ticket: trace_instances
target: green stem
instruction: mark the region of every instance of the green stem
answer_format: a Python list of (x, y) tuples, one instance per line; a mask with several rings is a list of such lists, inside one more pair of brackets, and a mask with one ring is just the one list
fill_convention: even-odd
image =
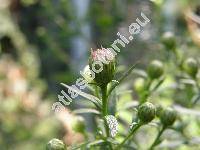
[[(106, 120), (105, 117), (106, 116), (108, 115), (108, 108), (107, 93), (107, 85), (101, 87), (102, 97), (102, 114), (104, 119), (104, 123), (106, 131), (106, 136), (109, 137), (109, 128)], [(106, 142), (111, 150), (112, 150), (112, 145), (108, 142)]]
[(149, 150), (153, 150), (156, 145), (157, 145), (160, 138), (162, 134), (166, 128), (164, 125), (162, 128), (158, 133), (156, 138), (149, 149)]
[(150, 90), (149, 90), (152, 83), (152, 79), (148, 78), (147, 82), (145, 86), (145, 90), (142, 94), (142, 95), (140, 99), (140, 104), (138, 105), (140, 105), (146, 102), (148, 97), (149, 97), (151, 93), (150, 94)]
[(138, 130), (143, 124), (140, 122), (134, 126), (131, 131), (125, 139), (120, 143), (116, 149), (117, 150), (121, 149), (123, 145), (127, 142), (127, 139), (128, 141), (130, 137), (131, 138), (137, 129)]
[(101, 88), (102, 94), (102, 115), (105, 116), (108, 114), (107, 109), (108, 109), (107, 106), (108, 108), (107, 103), (107, 84), (106, 86), (102, 86)]

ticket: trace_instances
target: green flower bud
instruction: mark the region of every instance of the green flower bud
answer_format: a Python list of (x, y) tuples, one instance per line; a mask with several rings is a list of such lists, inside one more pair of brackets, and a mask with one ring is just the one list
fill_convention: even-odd
[(137, 78), (134, 82), (134, 86), (133, 84), (135, 90), (137, 90), (135, 91), (139, 93), (145, 90), (145, 79), (143, 78)]
[(55, 139), (50, 140), (47, 145), (46, 148), (46, 150), (66, 150), (66, 146), (65, 145), (61, 140), (57, 139), (53, 138)]
[(176, 39), (173, 33), (171, 32), (165, 32), (162, 37), (161, 40), (163, 44), (166, 48), (168, 50), (175, 50), (176, 48)]
[(98, 49), (95, 51), (93, 51), (92, 49), (91, 54), (89, 61), (90, 70), (94, 72), (95, 73), (95, 77), (94, 80), (99, 87), (104, 86), (111, 82), (114, 76), (115, 70), (115, 58), (113, 53), (108, 49), (102, 48), (103, 49)]
[(193, 58), (188, 58), (183, 64), (183, 69), (184, 69), (186, 73), (195, 78), (198, 71), (198, 66), (197, 61)]
[(164, 71), (164, 67), (162, 63), (163, 62), (161, 62), (157, 60), (153, 60), (148, 67), (148, 74), (151, 79), (155, 79), (160, 77), (160, 75), (161, 77)]
[(161, 114), (160, 119), (163, 125), (166, 127), (173, 125), (173, 124), (175, 121), (177, 117), (177, 112), (173, 109), (169, 107), (165, 109), (164, 109)]
[(147, 102), (145, 103), (140, 106), (139, 107), (138, 112), (138, 116), (141, 122), (142, 121), (144, 123), (146, 123), (151, 122), (154, 118), (156, 114), (156, 109), (154, 105), (151, 103)]
[(85, 119), (84, 121), (83, 117), (79, 116), (75, 118), (72, 122), (72, 127), (75, 132), (83, 133), (85, 129)]

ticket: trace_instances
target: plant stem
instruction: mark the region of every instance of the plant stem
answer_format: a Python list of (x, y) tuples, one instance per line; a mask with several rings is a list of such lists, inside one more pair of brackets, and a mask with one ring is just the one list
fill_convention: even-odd
[(102, 86), (101, 88), (102, 94), (102, 115), (105, 116), (106, 116), (108, 112), (107, 111), (108, 107), (107, 109), (107, 84), (106, 86)]
[(131, 131), (125, 139), (120, 143), (116, 149), (117, 150), (121, 149), (124, 144), (125, 144), (128, 139), (129, 141), (129, 138), (131, 138), (137, 129), (138, 130), (143, 124), (140, 122), (134, 126)]
[(166, 128), (165, 126), (162, 126), (162, 128), (158, 133), (156, 138), (149, 149), (149, 150), (153, 150), (153, 148), (157, 145), (160, 138), (162, 134)]
[(108, 108), (107, 103), (107, 85), (101, 87), (102, 97), (102, 115), (104, 119), (104, 121), (106, 132), (107, 137), (109, 137), (109, 130), (106, 119), (105, 118), (105, 117), (108, 113), (107, 108), (108, 110), (107, 106)]
[(152, 83), (152, 79), (148, 78), (147, 82), (145, 86), (145, 90), (142, 95), (140, 99), (140, 100), (139, 104), (140, 102), (139, 106), (140, 105), (146, 102), (147, 100), (147, 99), (151, 93), (150, 94), (150, 90), (149, 90)]

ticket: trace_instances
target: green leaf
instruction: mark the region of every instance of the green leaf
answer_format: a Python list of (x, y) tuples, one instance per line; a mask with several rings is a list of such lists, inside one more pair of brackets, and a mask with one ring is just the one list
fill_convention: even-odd
[(106, 141), (102, 140), (97, 140), (93, 142), (92, 142), (87, 145), (88, 148), (92, 147), (90, 146), (100, 145)]
[(191, 101), (194, 106), (200, 99), (200, 93), (199, 93), (195, 95), (194, 95)]
[(157, 90), (164, 81), (166, 79), (163, 77), (159, 79), (156, 85), (152, 88), (151, 93)]
[(115, 117), (117, 103), (118, 97), (116, 94), (116, 92), (113, 92), (110, 97), (109, 103), (108, 107), (109, 105), (109, 114), (114, 115)]
[(146, 72), (146, 71), (139, 69), (135, 69), (134, 72), (134, 74), (136, 74), (142, 77), (147, 78), (148, 76)]
[(101, 102), (98, 98), (94, 96), (81, 91), (82, 90), (76, 89), (63, 83), (60, 84), (67, 88), (82, 96), (87, 99), (94, 103), (96, 107), (97, 106), (100, 110), (101, 108)]

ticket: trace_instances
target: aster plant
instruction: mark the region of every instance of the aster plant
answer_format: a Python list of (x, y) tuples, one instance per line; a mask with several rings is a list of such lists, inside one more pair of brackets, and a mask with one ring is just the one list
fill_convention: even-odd
[[(124, 80), (131, 76), (136, 64), (132, 66), (128, 70), (121, 74), (116, 68), (116, 57), (110, 49), (103, 48), (95, 50), (91, 50), (91, 54), (89, 58), (89, 64), (85, 72), (84, 76), (87, 83), (87, 89), (89, 89), (91, 93), (89, 94), (62, 83), (62, 85), (87, 99), (94, 104), (94, 105), (89, 108), (75, 110), (74, 113), (80, 114), (83, 113), (90, 113), (95, 114), (96, 132), (91, 135), (86, 132), (86, 128), (87, 122), (82, 119), (76, 119), (74, 123), (72, 124), (74, 131), (81, 133), (85, 138), (85, 142), (79, 145), (67, 146), (69, 147), (64, 149), (96, 149), (104, 150), (137, 149), (141, 149), (137, 136), (143, 132), (147, 132), (145, 128), (156, 128), (157, 130), (152, 139), (146, 145), (145, 149), (153, 150), (159, 146), (162, 146), (163, 140), (162, 136), (165, 131), (172, 130), (184, 136), (184, 126), (180, 116), (178, 115), (178, 111), (171, 107), (163, 107), (162, 105), (158, 105), (157, 101), (153, 100), (154, 93), (159, 93), (162, 86), (166, 78), (165, 65), (159, 60), (152, 60), (147, 67), (146, 71), (140, 72), (140, 77), (135, 79), (134, 86), (134, 90), (137, 95), (138, 101), (130, 101), (126, 102), (120, 94), (120, 86)], [(199, 87), (197, 77), (198, 67), (196, 61), (190, 58), (184, 61), (178, 60), (177, 68), (186, 73), (187, 77), (196, 82), (197, 89)], [(179, 55), (176, 48), (176, 44), (173, 35), (168, 33), (163, 38), (163, 45), (171, 50), (169, 52)], [(50, 150), (52, 141), (48, 145), (47, 149)], [(123, 91), (121, 94), (125, 96), (127, 91)], [(62, 148), (63, 143), (57, 142)], [(130, 120), (124, 119), (124, 115)], [(133, 72), (137, 74), (137, 71)], [(126, 105), (123, 103), (129, 103)], [(61, 149), (54, 149), (57, 150)]]

